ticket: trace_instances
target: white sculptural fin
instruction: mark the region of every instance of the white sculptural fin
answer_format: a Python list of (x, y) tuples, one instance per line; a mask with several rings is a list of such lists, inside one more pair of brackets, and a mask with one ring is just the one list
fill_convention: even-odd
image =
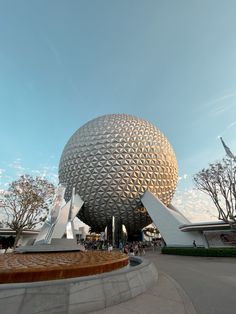
[(157, 196), (152, 193), (153, 192), (146, 190), (141, 200), (156, 227), (158, 228), (167, 245), (172, 246), (192, 246), (193, 240), (195, 240), (200, 244), (204, 246), (205, 242), (203, 235), (199, 232), (183, 233), (179, 228), (181, 225), (189, 223), (189, 220), (173, 206), (168, 207), (159, 200)]
[(76, 216), (83, 205), (83, 201), (78, 194), (75, 194), (75, 190), (73, 187), (71, 199), (69, 202), (65, 203), (64, 199), (65, 189), (66, 189), (63, 185), (59, 185), (56, 192), (54, 199), (53, 204), (49, 212), (49, 214), (39, 234), (36, 239), (35, 244), (47, 243), (51, 243), (52, 238), (59, 239), (63, 237), (66, 231), (67, 238), (74, 238), (74, 232), (73, 221)]
[(66, 190), (65, 186), (64, 186), (60, 184), (57, 189), (54, 197), (53, 204), (50, 210), (49, 214), (49, 218), (51, 222), (51, 223), (55, 223), (59, 213), (61, 207), (65, 205), (64, 195)]
[(35, 241), (35, 244), (45, 243), (49, 243), (50, 241), (50, 236), (52, 233), (61, 208), (65, 203), (64, 198), (65, 191), (66, 187), (60, 184), (57, 188), (55, 192), (54, 198), (46, 220), (39, 233)]

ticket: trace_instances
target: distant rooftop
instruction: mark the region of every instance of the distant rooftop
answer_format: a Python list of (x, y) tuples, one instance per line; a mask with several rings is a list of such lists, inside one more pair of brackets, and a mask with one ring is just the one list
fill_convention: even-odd
[(213, 221), (209, 222), (200, 222), (196, 223), (184, 224), (179, 227), (180, 230), (184, 232), (193, 231), (197, 231), (216, 230), (223, 230), (230, 229), (230, 224), (223, 221)]

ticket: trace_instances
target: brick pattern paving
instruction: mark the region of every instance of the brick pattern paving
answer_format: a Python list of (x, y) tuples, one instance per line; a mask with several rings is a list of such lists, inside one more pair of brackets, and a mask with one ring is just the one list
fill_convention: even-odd
[(110, 271), (126, 266), (128, 263), (128, 256), (120, 252), (88, 251), (90, 252), (75, 252), (41, 253), (19, 254), (14, 254), (12, 253), (0, 255), (0, 283), (14, 283), (61, 279), (92, 275)]

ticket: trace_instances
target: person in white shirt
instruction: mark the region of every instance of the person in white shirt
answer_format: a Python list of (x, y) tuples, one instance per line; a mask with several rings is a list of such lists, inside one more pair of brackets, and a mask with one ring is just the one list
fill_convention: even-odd
[(108, 252), (111, 252), (113, 249), (113, 247), (110, 243), (108, 246)]

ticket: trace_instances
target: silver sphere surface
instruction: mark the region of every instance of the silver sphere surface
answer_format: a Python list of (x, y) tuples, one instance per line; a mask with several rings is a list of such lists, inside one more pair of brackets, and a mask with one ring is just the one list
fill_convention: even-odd
[(59, 182), (67, 185), (65, 197), (69, 201), (73, 186), (85, 203), (78, 215), (80, 219), (91, 227), (93, 231), (102, 232), (110, 222), (113, 215), (127, 228), (128, 232), (137, 232), (152, 222), (141, 202), (141, 197), (147, 189), (156, 195), (164, 204), (169, 205), (175, 191), (178, 177), (177, 163), (174, 151), (165, 136), (152, 123), (127, 114), (112, 114), (99, 117), (88, 122), (77, 130), (69, 140), (64, 149), (60, 160), (59, 171)]

